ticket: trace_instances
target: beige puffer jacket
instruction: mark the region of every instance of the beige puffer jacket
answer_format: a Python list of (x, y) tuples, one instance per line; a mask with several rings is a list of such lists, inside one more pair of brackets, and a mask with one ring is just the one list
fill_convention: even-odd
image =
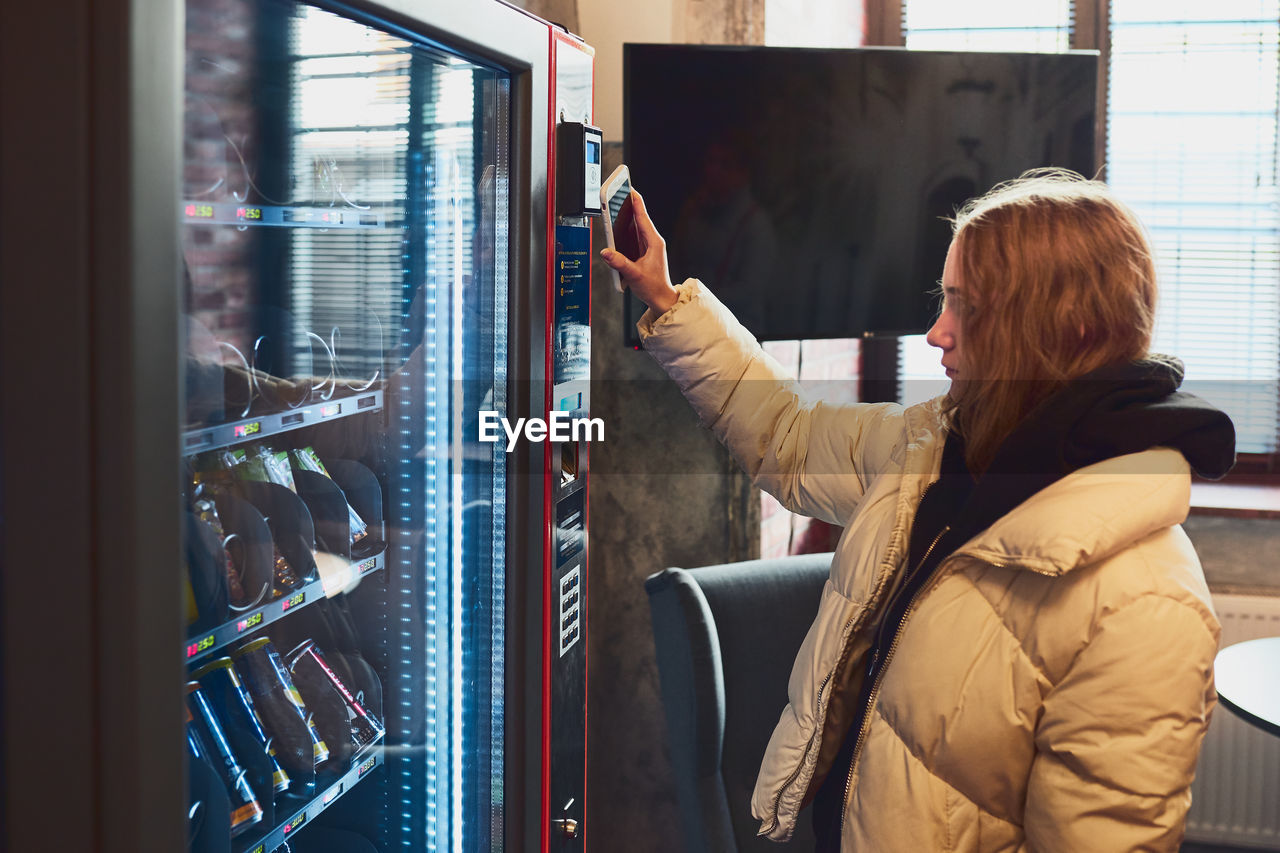
[[(1219, 630), (1197, 555), (1179, 525), (1189, 509), (1189, 468), (1177, 450), (1155, 449), (1085, 467), (1043, 489), (943, 561), (904, 622), (873, 698), (847, 790), (842, 850), (869, 853), (940, 851), (1176, 851), (1180, 845), (1197, 755), (1215, 700), (1211, 671)], [(648, 313), (639, 324), (646, 348), (664, 366), (702, 417), (759, 485), (792, 510), (845, 526), (815, 620), (799, 653), (788, 686), (790, 698), (767, 748), (752, 803), (764, 836), (789, 839), (810, 785), (827, 773), (843, 734), (819, 735), (855, 702), (872, 633), (900, 575), (914, 513), (924, 488), (938, 476), (944, 438), (936, 402), (908, 408), (890, 404), (840, 407), (806, 403), (778, 366), (698, 281), (681, 284), (678, 304), (656, 320)]]

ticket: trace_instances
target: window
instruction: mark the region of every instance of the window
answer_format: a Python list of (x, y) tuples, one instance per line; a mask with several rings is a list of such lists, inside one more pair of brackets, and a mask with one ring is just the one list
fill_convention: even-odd
[[(858, 370), (861, 340), (853, 339), (824, 339), (797, 341), (769, 341), (762, 344), (765, 350), (793, 375), (798, 377), (803, 389), (814, 398), (833, 404), (858, 402)], [(761, 523), (761, 557), (766, 559), (790, 554), (820, 552), (834, 549), (839, 530), (824, 523), (791, 513), (770, 495), (762, 491), (760, 495)]]
[(1280, 366), (1280, 221), (1277, 216), (1276, 153), (1277, 76), (1280, 0), (1221, 0), (1214, 2), (1111, 0), (1107, 179), (1149, 227), (1160, 268), (1161, 296), (1154, 348), (1177, 355), (1187, 363), (1187, 389), (1213, 401), (1234, 418), (1239, 453), (1276, 452), (1277, 379)]
[(994, 0), (982, 3), (957, 3), (952, 0), (906, 0), (903, 5), (903, 33), (906, 47), (918, 49), (1052, 52), (1068, 49), (1072, 0)]
[[(1092, 27), (1093, 7), (1062, 0), (1024, 0), (962, 5), (935, 0), (903, 0), (901, 40), (910, 48), (997, 50), (1054, 50), (1110, 44), (1107, 60), (1106, 179), (1147, 224), (1156, 253), (1162, 290), (1153, 349), (1178, 355), (1187, 364), (1186, 388), (1226, 410), (1237, 424), (1239, 453), (1276, 456), (1280, 403), (1280, 222), (1276, 181), (1280, 0), (1225, 0), (1209, 4), (1194, 0), (1112, 0), (1102, 16), (1110, 28)], [(904, 401), (926, 398), (937, 360), (921, 338), (909, 338), (901, 348), (899, 380)]]

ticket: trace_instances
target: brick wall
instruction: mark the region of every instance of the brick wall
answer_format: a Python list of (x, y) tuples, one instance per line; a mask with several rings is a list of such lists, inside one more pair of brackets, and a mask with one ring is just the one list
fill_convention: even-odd
[[(244, 0), (193, 0), (187, 3), (184, 132), (183, 201), (220, 202), (243, 200), (254, 166), (252, 148), (258, 132), (253, 93), (255, 61), (252, 5)], [(246, 353), (251, 343), (252, 307), (257, 301), (251, 274), (256, 229), (239, 230), (225, 226), (188, 226), (183, 233), (183, 254), (192, 283), (184, 310), (213, 335)]]

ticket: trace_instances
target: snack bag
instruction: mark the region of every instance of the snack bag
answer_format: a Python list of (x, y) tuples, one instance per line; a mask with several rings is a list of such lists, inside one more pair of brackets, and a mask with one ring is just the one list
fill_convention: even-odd
[(228, 581), (229, 593), (232, 603), (239, 604), (245, 601), (246, 597), (240, 570), (236, 567), (230, 553), (226, 547), (228, 537), (213, 501), (199, 493), (194, 505), (195, 515), (204, 523), (209, 525), (218, 539)]
[(287, 451), (271, 451), (265, 448), (261, 448), (262, 459), (271, 481), (288, 488), (296, 494), (297, 490), (293, 477), (292, 469)]
[[(293, 450), (289, 457), (292, 466), (297, 469), (311, 471), (333, 479), (312, 447)], [(367, 525), (352, 506), (348, 503), (349, 520), (351, 533), (350, 545), (354, 545), (367, 535)]]
[(264, 461), (262, 448), (256, 447), (251, 451), (244, 448), (238, 448), (228, 451), (227, 455), (232, 467), (232, 472), (236, 479), (260, 482), (273, 482), (265, 460)]

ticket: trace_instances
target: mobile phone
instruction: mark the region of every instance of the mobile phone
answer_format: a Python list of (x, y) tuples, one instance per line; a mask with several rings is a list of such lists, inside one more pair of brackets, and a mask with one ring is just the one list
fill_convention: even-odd
[[(600, 191), (607, 246), (633, 261), (644, 255), (644, 245), (634, 213), (629, 172), (628, 167), (624, 164), (618, 166), (604, 183)], [(614, 284), (619, 293), (624, 290), (618, 271), (610, 269)]]

